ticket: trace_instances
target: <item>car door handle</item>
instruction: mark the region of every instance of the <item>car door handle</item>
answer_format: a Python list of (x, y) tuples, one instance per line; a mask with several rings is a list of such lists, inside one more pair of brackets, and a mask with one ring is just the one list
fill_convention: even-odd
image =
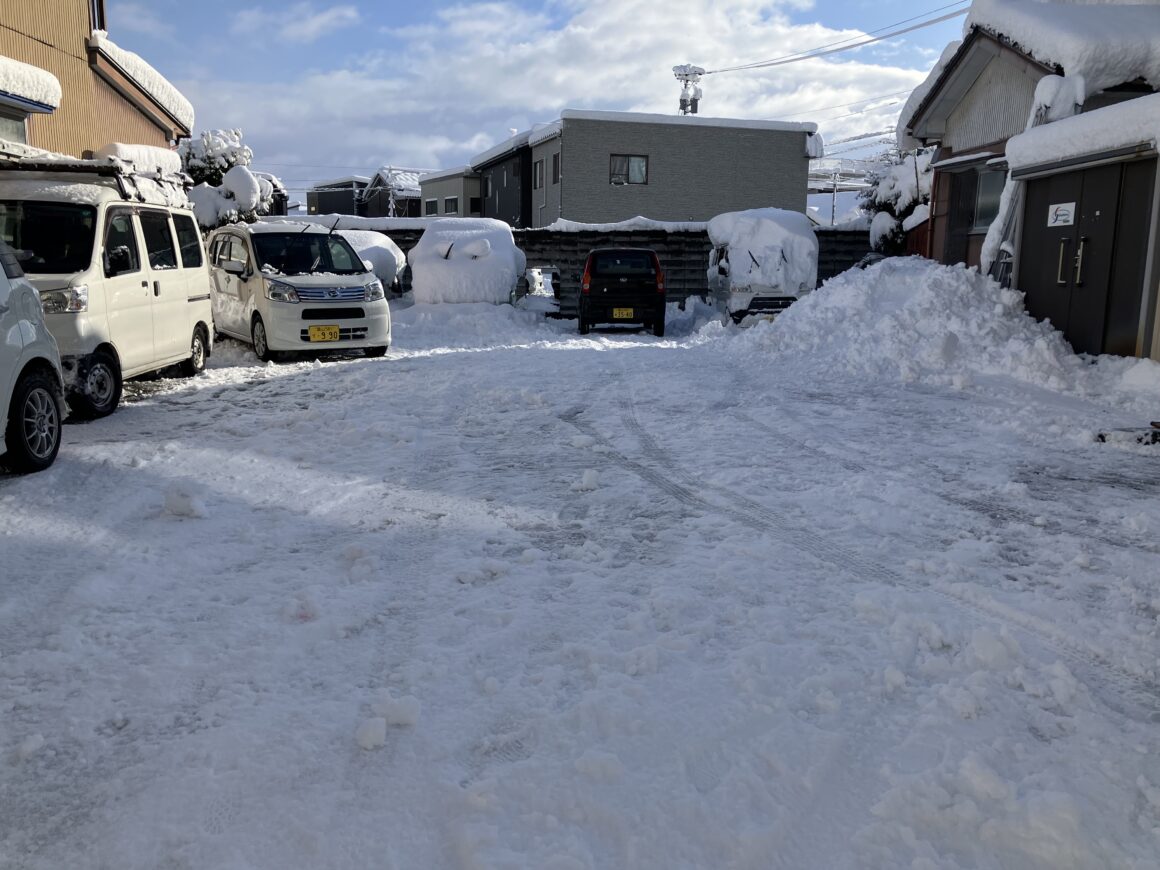
[(153, 288), (154, 296), (156, 297), (160, 295), (160, 283), (156, 279), (153, 283)]
[(1083, 275), (1084, 253), (1087, 237), (1081, 236), (1075, 264), (1076, 271), (1075, 282), (1076, 286), (1082, 286), (1084, 282)]
[(1057, 285), (1066, 285), (1067, 281), (1063, 276), (1064, 263), (1065, 257), (1065, 249), (1070, 239), (1064, 237), (1060, 242), (1057, 269)]

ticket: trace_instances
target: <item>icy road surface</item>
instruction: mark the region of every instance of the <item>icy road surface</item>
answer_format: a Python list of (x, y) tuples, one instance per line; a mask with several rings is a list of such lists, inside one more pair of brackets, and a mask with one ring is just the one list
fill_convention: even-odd
[(239, 344), (223, 343), (204, 377), (132, 384), (115, 416), (68, 428), (58, 463), (41, 475), (0, 478), (0, 865), (4, 870), (322, 868), (817, 868), (1157, 868), (1160, 854), (1160, 461), (1155, 450), (1093, 442), (1095, 429), (1134, 421), (1106, 405), (997, 376), (941, 386), (775, 361), (760, 351), (760, 332), (671, 322), (669, 338), (608, 332), (586, 336), (507, 308), (399, 310), (390, 356), (262, 366)]

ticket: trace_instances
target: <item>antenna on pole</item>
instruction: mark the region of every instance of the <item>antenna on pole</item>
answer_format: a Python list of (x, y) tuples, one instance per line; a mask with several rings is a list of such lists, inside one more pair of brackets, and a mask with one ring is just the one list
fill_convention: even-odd
[(672, 67), (675, 78), (683, 84), (680, 96), (679, 113), (683, 115), (697, 114), (699, 103), (702, 97), (702, 90), (699, 85), (701, 77), (707, 73), (704, 68), (690, 64), (684, 64)]

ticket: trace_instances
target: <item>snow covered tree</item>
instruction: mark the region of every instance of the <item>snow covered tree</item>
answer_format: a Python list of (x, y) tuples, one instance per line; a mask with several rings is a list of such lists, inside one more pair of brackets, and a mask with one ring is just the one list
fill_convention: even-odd
[(206, 230), (238, 221), (253, 222), (261, 215), (270, 213), (275, 194), (282, 187), (277, 178), (266, 173), (255, 173), (249, 169), (254, 153), (242, 140), (242, 131), (238, 129), (204, 131), (198, 137), (182, 140), (178, 148), (184, 169), (196, 183), (188, 195), (199, 223)]
[(902, 253), (905, 245), (905, 233), (929, 218), (932, 171), (929, 166), (934, 149), (920, 149), (894, 156), (890, 163), (871, 175), (871, 186), (860, 194), (860, 200), (864, 208), (874, 214), (870, 231), (872, 249), (890, 255)]

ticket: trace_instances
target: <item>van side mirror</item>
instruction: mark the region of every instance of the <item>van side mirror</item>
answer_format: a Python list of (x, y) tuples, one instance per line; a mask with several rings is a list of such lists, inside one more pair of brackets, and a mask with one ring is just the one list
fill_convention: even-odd
[(229, 274), (241, 277), (246, 273), (246, 266), (242, 261), (236, 260), (225, 260), (221, 265), (222, 270)]

